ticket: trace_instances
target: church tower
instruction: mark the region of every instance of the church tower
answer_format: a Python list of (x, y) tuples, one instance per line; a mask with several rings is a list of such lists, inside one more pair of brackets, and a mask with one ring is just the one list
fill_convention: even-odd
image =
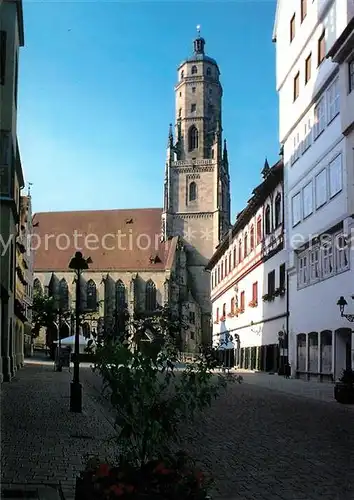
[(194, 54), (182, 62), (178, 68), (178, 81), (175, 87), (175, 101), (176, 111), (174, 127), (170, 125), (168, 140), (164, 185), (164, 206), (162, 220), (162, 238), (166, 240), (175, 235), (180, 235), (184, 238), (188, 252), (188, 268), (192, 274), (200, 300), (210, 307), (210, 294), (209, 275), (203, 269), (213, 254), (217, 245), (230, 227), (230, 185), (228, 160), (226, 143), (222, 137), (222, 87), (220, 81), (220, 72), (216, 61), (205, 54), (205, 40), (200, 35), (198, 29), (198, 35), (193, 44)]
[(178, 66), (178, 82), (175, 87), (176, 117), (174, 131), (171, 124), (169, 131), (164, 189), (163, 238), (166, 239), (177, 234), (183, 235), (206, 261), (210, 258), (219, 242), (230, 227), (230, 180), (226, 142), (222, 138), (222, 87), (220, 81), (220, 72), (216, 61), (205, 54), (205, 40), (199, 35), (194, 41), (194, 54)]

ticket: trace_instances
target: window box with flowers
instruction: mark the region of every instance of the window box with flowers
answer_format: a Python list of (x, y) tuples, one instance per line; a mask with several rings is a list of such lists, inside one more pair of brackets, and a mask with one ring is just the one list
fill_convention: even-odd
[(239, 307), (237, 307), (235, 312), (236, 316), (240, 314), (244, 313), (244, 309), (243, 309)]
[(275, 295), (274, 294), (270, 294), (266, 293), (268, 294), (263, 295), (262, 300), (265, 302), (270, 302), (274, 301), (275, 297)]
[(286, 291), (284, 287), (281, 287), (277, 288), (274, 292), (274, 296), (276, 297), (280, 296), (278, 297), (282, 297), (284, 296)]
[(226, 318), (226, 316), (221, 316), (220, 318), (220, 322), (224, 322)]
[(227, 317), (231, 318), (235, 316), (235, 313), (233, 312), (231, 312), (227, 314)]
[(258, 306), (258, 302), (257, 300), (253, 300), (251, 301), (250, 301), (248, 305), (250, 306), (248, 307), (254, 308)]

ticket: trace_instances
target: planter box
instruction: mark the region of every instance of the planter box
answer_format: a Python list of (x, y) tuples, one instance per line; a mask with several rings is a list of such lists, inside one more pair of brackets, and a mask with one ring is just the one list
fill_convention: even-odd
[[(92, 487), (92, 484), (84, 481), (79, 477), (77, 477), (76, 480), (75, 496), (75, 500), (101, 500), (104, 498), (96, 493)], [(153, 498), (147, 494), (146, 496), (146, 500), (150, 500)], [(211, 496), (206, 496), (204, 500), (211, 500)], [(142, 497), (140, 494), (139, 498), (142, 499)], [(185, 500), (184, 498), (180, 500)]]
[(337, 402), (344, 404), (354, 404), (354, 384), (347, 384), (342, 382), (338, 382), (335, 384), (334, 391), (334, 396)]

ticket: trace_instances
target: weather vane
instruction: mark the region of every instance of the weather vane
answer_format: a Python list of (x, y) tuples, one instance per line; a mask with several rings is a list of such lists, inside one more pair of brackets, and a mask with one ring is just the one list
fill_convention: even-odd
[(198, 24), (196, 28), (197, 28), (198, 35), (200, 35), (201, 25)]

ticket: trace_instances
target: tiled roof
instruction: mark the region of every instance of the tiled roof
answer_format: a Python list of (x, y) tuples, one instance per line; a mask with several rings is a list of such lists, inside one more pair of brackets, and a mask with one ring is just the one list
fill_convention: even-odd
[(162, 208), (153, 208), (149, 209), (137, 209), (61, 212), (50, 212), (38, 213), (33, 216), (34, 231), (35, 235), (33, 239), (34, 255), (34, 271), (52, 271), (67, 270), (71, 258), (77, 250), (81, 250), (85, 257), (91, 257), (90, 269), (103, 271), (116, 270), (129, 270), (133, 271), (152, 270), (163, 270), (173, 262), (173, 254), (176, 246), (174, 239), (164, 243), (160, 241)]

